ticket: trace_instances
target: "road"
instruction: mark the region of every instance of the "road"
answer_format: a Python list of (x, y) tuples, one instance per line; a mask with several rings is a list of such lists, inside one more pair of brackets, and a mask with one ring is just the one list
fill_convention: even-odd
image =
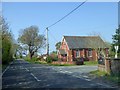
[(110, 86), (108, 85), (103, 84), (99, 83), (95, 83), (92, 79), (87, 76), (87, 72), (88, 73), (93, 70), (96, 70), (97, 68), (97, 66), (63, 66), (51, 66), (39, 64), (32, 64), (27, 62), (23, 60), (16, 60), (12, 62), (3, 73), (2, 78), (2, 86), (3, 90), (5, 88), (110, 88)]

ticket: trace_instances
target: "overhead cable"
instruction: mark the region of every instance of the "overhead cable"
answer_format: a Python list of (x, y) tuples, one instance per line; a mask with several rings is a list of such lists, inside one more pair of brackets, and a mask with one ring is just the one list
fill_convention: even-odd
[(47, 27), (48, 28), (49, 28), (55, 25), (59, 22), (61, 21), (72, 13), (85, 3), (87, 0), (83, 2), (70, 12), (60, 19), (54, 23)]

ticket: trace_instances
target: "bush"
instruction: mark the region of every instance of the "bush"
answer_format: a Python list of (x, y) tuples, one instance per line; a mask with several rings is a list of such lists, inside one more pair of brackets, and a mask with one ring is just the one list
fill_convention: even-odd
[(118, 58), (120, 58), (120, 53), (118, 53)]
[(47, 64), (48, 63), (52, 63), (52, 57), (50, 56), (49, 55), (46, 59)]
[(109, 57), (115, 57), (115, 52), (111, 51), (109, 54)]
[(34, 63), (37, 61), (39, 60), (35, 57), (34, 56), (31, 60), (29, 57), (26, 57), (23, 59), (29, 62)]
[(12, 50), (12, 44), (6, 37), (2, 42), (2, 64), (7, 64), (13, 60), (12, 55), (11, 48)]
[(83, 61), (76, 61), (76, 65), (83, 65), (84, 64)]
[(32, 61), (38, 61), (38, 58), (34, 57), (33, 56)]
[(52, 61), (58, 61), (58, 57), (54, 57), (53, 56)]
[(84, 63), (84, 58), (80, 57), (82, 58), (77, 58), (73, 60), (76, 62), (76, 65), (83, 65)]
[(58, 61), (58, 58), (56, 54), (50, 54), (50, 56), (52, 59), (52, 61)]

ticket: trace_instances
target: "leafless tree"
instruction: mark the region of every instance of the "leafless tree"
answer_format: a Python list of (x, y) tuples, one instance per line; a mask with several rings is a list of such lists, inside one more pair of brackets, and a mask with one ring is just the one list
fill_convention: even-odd
[[(105, 40), (100, 33), (96, 32), (92, 32), (88, 35), (90, 36), (93, 37), (91, 36), (96, 37), (96, 38), (89, 39), (89, 43), (87, 43), (91, 45), (92, 44), (91, 48), (92, 46), (94, 50), (95, 50), (96, 54), (97, 57), (98, 55), (98, 59), (99, 58), (101, 54), (105, 57), (105, 50), (103, 49), (110, 47), (110, 43)], [(99, 39), (99, 37), (100, 37), (100, 38)]]

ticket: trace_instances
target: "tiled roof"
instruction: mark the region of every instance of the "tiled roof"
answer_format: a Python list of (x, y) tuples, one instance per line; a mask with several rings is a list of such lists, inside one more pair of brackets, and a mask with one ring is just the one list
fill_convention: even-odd
[(102, 39), (98, 36), (64, 36), (64, 38), (66, 41), (70, 49), (74, 49), (83, 48), (108, 48), (108, 47)]

